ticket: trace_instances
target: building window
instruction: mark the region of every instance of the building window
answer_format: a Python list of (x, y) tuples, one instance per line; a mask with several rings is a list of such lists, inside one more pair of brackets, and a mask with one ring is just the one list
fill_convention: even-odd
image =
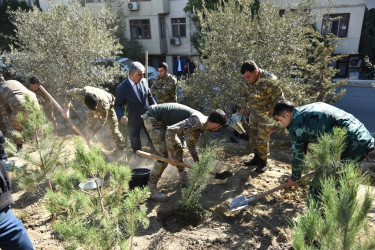
[(150, 20), (148, 19), (144, 19), (140, 20), (130, 20), (130, 26), (131, 38), (134, 39), (151, 39)]
[(160, 38), (165, 38), (165, 20), (164, 18), (160, 18)]
[(323, 19), (322, 28), (322, 34), (331, 33), (338, 37), (347, 37), (348, 32), (348, 28), (350, 16), (349, 12), (345, 14), (336, 14), (324, 15)]
[(186, 37), (186, 18), (173, 18), (171, 19), (172, 27), (172, 33), (173, 37)]

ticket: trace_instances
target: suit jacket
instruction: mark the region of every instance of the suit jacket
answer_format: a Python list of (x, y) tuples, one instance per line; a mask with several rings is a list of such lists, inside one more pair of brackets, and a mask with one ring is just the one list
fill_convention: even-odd
[[(174, 72), (177, 72), (178, 70), (178, 60), (177, 58), (174, 62)], [(184, 61), (180, 59), (181, 65), (181, 73), (184, 69), (184, 65), (185, 67)]]
[(114, 107), (116, 112), (117, 117), (120, 121), (124, 114), (123, 107), (127, 105), (128, 118), (129, 124), (133, 124), (136, 125), (137, 123), (142, 121), (140, 116), (147, 111), (148, 107), (156, 103), (153, 97), (150, 92), (146, 79), (142, 79), (140, 83), (143, 91), (142, 102), (138, 99), (137, 95), (133, 89), (130, 82), (128, 78), (117, 87), (116, 92)]

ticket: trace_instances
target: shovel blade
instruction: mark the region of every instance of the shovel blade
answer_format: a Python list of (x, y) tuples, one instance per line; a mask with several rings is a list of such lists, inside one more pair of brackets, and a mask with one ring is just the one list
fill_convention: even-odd
[(249, 199), (248, 199), (243, 195), (244, 196), (240, 196), (233, 199), (232, 200), (230, 203), (230, 211), (236, 211), (248, 207), (248, 205)]

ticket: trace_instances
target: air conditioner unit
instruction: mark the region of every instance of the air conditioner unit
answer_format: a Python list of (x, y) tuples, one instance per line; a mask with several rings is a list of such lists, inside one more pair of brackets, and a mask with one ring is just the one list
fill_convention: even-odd
[(361, 64), (362, 60), (358, 57), (352, 57), (351, 59), (350, 57), (349, 63), (349, 67), (352, 68), (356, 68), (361, 66)]
[(133, 11), (140, 9), (139, 8), (138, 2), (129, 2), (128, 5), (128, 10)]
[(180, 38), (178, 37), (174, 37), (176, 38), (171, 38), (170, 42), (172, 46), (173, 45), (176, 45), (177, 46), (181, 44)]

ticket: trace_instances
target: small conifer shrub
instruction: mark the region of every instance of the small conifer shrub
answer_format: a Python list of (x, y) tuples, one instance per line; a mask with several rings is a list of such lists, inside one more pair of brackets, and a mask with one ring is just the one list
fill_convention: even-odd
[[(76, 143), (75, 159), (68, 163), (67, 170), (61, 170), (56, 175), (56, 191), (49, 190), (47, 194), (47, 208), (57, 218), (53, 225), (55, 229), (61, 236), (64, 240), (68, 241), (72, 248), (82, 247), (85, 249), (124, 249), (132, 247), (132, 241), (138, 227), (140, 226), (147, 227), (149, 223), (147, 216), (147, 210), (144, 203), (150, 194), (148, 188), (141, 188), (137, 187), (133, 190), (129, 190), (129, 181), (131, 178), (131, 171), (129, 167), (110, 163), (106, 163), (99, 147), (94, 145), (88, 151), (82, 141)], [(92, 178), (95, 184), (92, 190), (84, 190), (79, 187), (79, 183), (84, 183), (87, 178)]]
[(371, 209), (373, 200), (368, 190), (366, 190), (364, 197), (359, 200), (358, 193), (360, 185), (368, 184), (368, 178), (362, 174), (358, 163), (350, 161), (343, 161), (340, 156), (345, 146), (345, 139), (346, 131), (343, 129), (335, 128), (332, 134), (325, 134), (321, 136), (317, 143), (310, 148), (310, 152), (306, 158), (306, 165), (313, 169), (317, 169), (319, 177), (321, 189), (320, 197), (322, 201), (309, 200), (309, 206), (306, 213), (293, 221), (293, 248), (298, 249), (341, 249), (345, 250), (352, 249), (374, 249), (375, 245), (374, 237), (369, 234), (367, 216)]

